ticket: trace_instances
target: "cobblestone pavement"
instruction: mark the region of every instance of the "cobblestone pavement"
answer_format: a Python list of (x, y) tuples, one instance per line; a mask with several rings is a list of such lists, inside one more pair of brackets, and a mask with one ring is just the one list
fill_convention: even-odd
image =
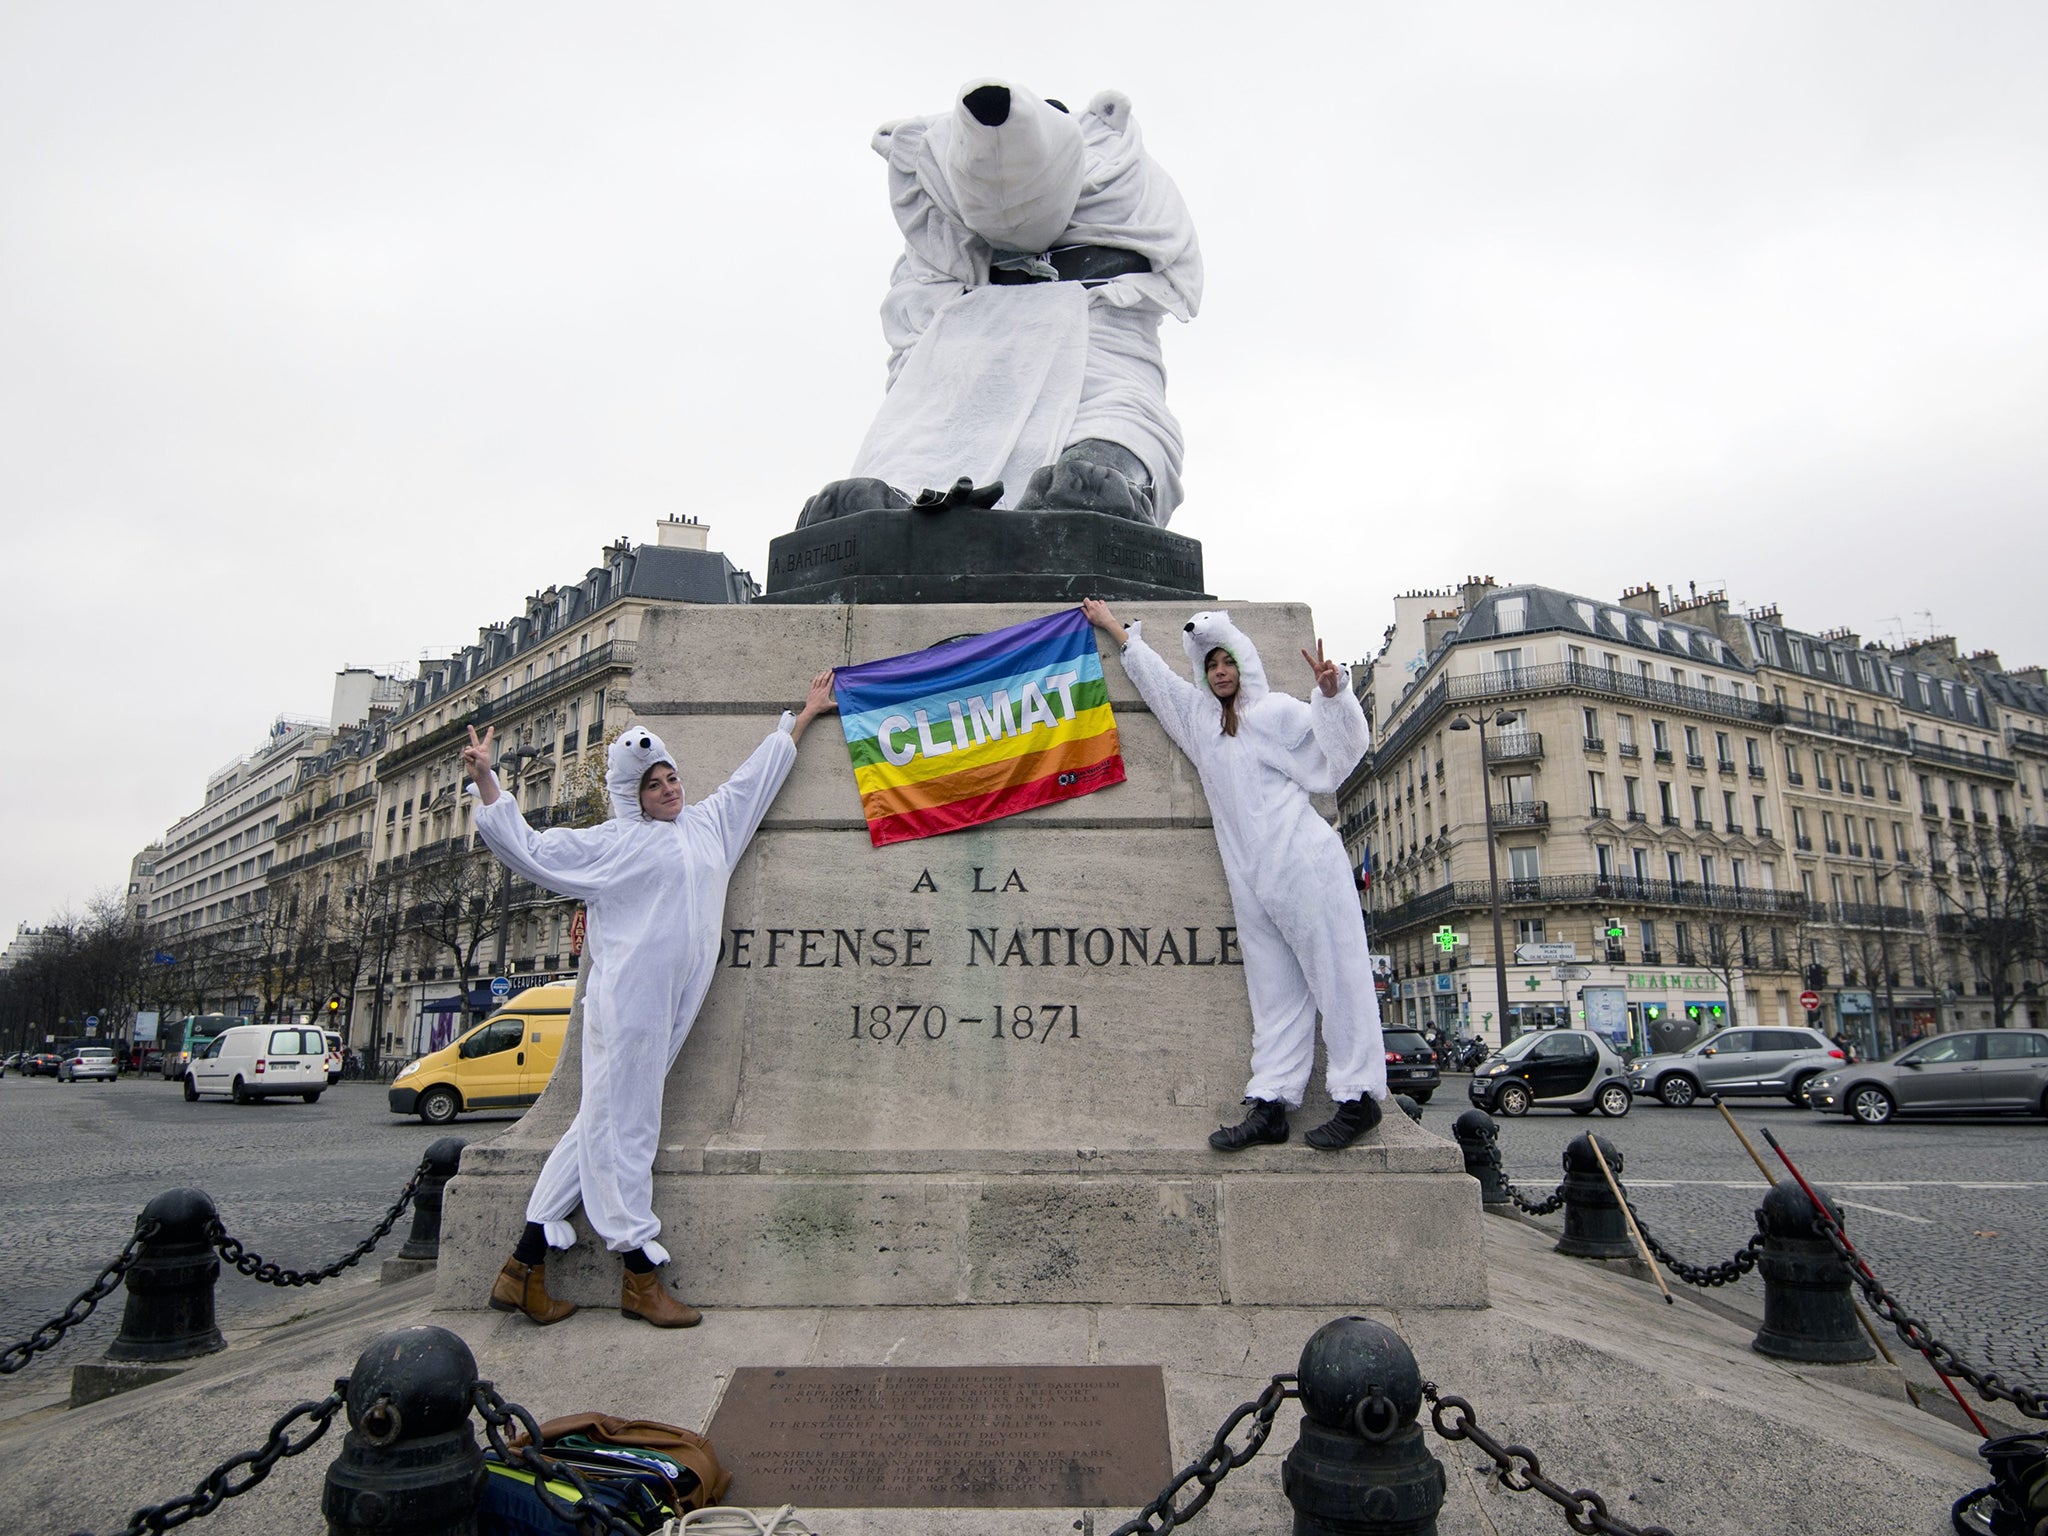
[[(1842, 1206), (1846, 1231), (1883, 1282), (1964, 1358), (2040, 1388), (2048, 1386), (2048, 1125), (2038, 1118), (1985, 1117), (1903, 1121), (1875, 1129), (1769, 1100), (1728, 1101), (1761, 1156), (1776, 1164), (1757, 1132), (1769, 1126), (1806, 1175)], [(1562, 1180), (1561, 1154), (1572, 1137), (1592, 1129), (1624, 1154), (1622, 1176), (1640, 1218), (1666, 1248), (1694, 1265), (1726, 1260), (1748, 1241), (1764, 1185), (1754, 1165), (1711, 1106), (1674, 1110), (1641, 1101), (1620, 1120), (1547, 1112), (1498, 1121), (1504, 1165), (1519, 1189), (1532, 1198), (1549, 1195)], [(1468, 1106), (1465, 1077), (1452, 1077), (1425, 1113), (1425, 1124), (1447, 1136), (1454, 1116)], [(1753, 1310), (1762, 1308), (1762, 1281), (1753, 1272), (1734, 1286)]]
[[(248, 1249), (292, 1269), (313, 1269), (345, 1255), (380, 1220), (432, 1141), (447, 1133), (482, 1141), (513, 1122), (514, 1116), (464, 1116), (451, 1127), (435, 1128), (390, 1114), (382, 1082), (345, 1082), (328, 1089), (314, 1106), (286, 1099), (239, 1106), (218, 1099), (184, 1103), (179, 1085), (150, 1078), (76, 1084), (8, 1075), (0, 1087), (0, 1347), (17, 1342), (63, 1310), (125, 1243), (144, 1204), (167, 1188), (196, 1187), (211, 1195), (225, 1228)], [(101, 1353), (118, 1330), (126, 1293), (119, 1290), (62, 1343), (0, 1386), (33, 1386)], [(228, 1268), (216, 1288), (218, 1318), (227, 1327), (291, 1304), (294, 1292), (259, 1285)], [(408, 1214), (352, 1274), (371, 1272), (401, 1245), (411, 1222)]]

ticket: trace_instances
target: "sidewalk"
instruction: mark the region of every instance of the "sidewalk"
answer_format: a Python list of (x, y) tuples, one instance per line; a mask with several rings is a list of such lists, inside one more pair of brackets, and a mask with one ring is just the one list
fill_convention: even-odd
[[(389, 1286), (361, 1282), (292, 1298), (296, 1312), (238, 1333), (227, 1350), (173, 1380), (70, 1412), (32, 1394), (0, 1399), (0, 1490), (10, 1529), (31, 1534), (118, 1530), (135, 1508), (190, 1491), (217, 1462), (260, 1444), (272, 1420), (299, 1402), (323, 1397), (368, 1342), (388, 1329), (433, 1322), (463, 1335), (500, 1391), (544, 1417), (587, 1408), (702, 1427), (733, 1368), (741, 1365), (1153, 1363), (1164, 1365), (1175, 1465), (1205, 1452), (1217, 1425), (1276, 1373), (1293, 1371), (1303, 1343), (1333, 1312), (1279, 1307), (1032, 1306), (724, 1309), (693, 1331), (666, 1334), (598, 1308), (542, 1332), (515, 1315), (435, 1309), (432, 1275)], [(1971, 1434), (1910, 1406), (1889, 1374), (1859, 1368), (1787, 1367), (1748, 1350), (1753, 1324), (1723, 1303), (1666, 1305), (1652, 1286), (1609, 1268), (1551, 1254), (1550, 1235), (1523, 1221), (1484, 1222), (1492, 1306), (1484, 1312), (1421, 1310), (1377, 1314), (1410, 1341), (1426, 1377), (1471, 1401), (1482, 1427), (1533, 1448), (1559, 1482), (1600, 1491), (1620, 1518), (1689, 1534), (1945, 1532), (1950, 1502), (1986, 1479)], [(813, 1529), (831, 1536), (880, 1536), (943, 1531), (955, 1536), (1088, 1536), (1127, 1520), (1134, 1510), (800, 1510)], [(324, 1531), (318, 1507), (323, 1472), (339, 1449), (338, 1429), (303, 1456), (280, 1463), (265, 1483), (206, 1518), (206, 1535)], [(1480, 1452), (1428, 1438), (1450, 1475), (1443, 1536), (1568, 1530), (1540, 1495), (1506, 1493), (1482, 1473)], [(1293, 1518), (1279, 1490), (1281, 1460), (1295, 1438), (1298, 1408), (1285, 1405), (1264, 1453), (1224, 1483), (1194, 1526), (1224, 1536), (1288, 1536)]]

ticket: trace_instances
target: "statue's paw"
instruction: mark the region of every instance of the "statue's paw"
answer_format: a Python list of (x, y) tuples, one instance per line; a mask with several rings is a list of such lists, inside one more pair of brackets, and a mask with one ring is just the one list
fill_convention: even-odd
[(958, 507), (993, 509), (1001, 499), (1004, 487), (1000, 479), (977, 488), (970, 477), (961, 477), (948, 489), (925, 488), (909, 503), (914, 509), (926, 512), (939, 512)]
[(909, 497), (877, 478), (853, 478), (830, 483), (805, 503), (796, 526), (800, 529), (857, 512), (908, 508), (911, 503)]
[(1063, 459), (1059, 463), (1036, 470), (1019, 505), (1019, 510), (1086, 510), (1144, 522), (1153, 521), (1150, 489), (1115, 468), (1085, 459)]
[(1067, 446), (1056, 463), (1034, 471), (1018, 510), (1087, 510), (1149, 523), (1155, 521), (1149, 471), (1136, 455), (1121, 445), (1101, 439), (1085, 439)]

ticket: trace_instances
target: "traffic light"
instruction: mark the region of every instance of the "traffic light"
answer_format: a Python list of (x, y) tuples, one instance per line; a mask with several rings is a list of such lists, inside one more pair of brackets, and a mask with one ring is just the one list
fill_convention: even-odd
[(340, 1011), (341, 1001), (338, 995), (331, 995), (326, 1004), (327, 1011), (331, 1017)]

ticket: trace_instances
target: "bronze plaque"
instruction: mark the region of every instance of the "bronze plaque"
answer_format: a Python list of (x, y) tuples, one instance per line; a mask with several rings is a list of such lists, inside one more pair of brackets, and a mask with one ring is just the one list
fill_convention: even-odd
[(747, 1506), (1047, 1508), (1144, 1505), (1171, 1476), (1162, 1368), (1155, 1366), (1103, 1366), (738, 1368), (706, 1430), (733, 1481), (726, 1502)]

